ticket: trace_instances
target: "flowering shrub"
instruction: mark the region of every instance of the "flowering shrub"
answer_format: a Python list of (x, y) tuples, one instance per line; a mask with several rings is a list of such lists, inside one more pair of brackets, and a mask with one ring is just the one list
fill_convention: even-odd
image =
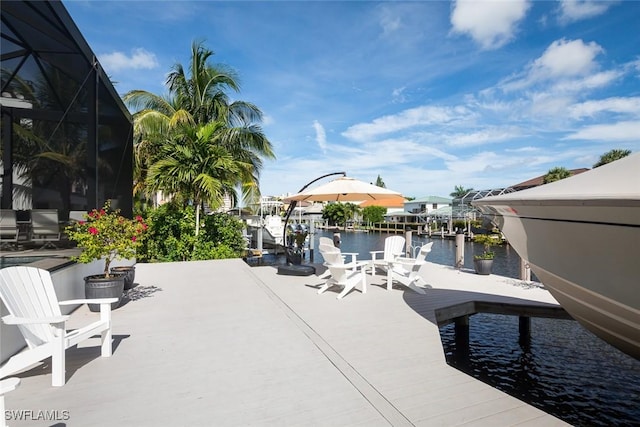
[(114, 259), (129, 259), (136, 256), (136, 251), (140, 245), (147, 227), (142, 217), (138, 216), (133, 220), (120, 216), (120, 210), (111, 210), (109, 200), (101, 210), (95, 209), (84, 215), (86, 220), (70, 225), (66, 229), (70, 240), (76, 242), (78, 247), (82, 250), (81, 254), (73, 259), (82, 263), (86, 263), (105, 258), (104, 271), (105, 277), (109, 277), (109, 266)]

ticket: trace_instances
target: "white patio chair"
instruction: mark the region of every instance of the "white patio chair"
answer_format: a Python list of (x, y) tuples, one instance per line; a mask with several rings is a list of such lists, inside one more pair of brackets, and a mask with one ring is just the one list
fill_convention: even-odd
[(83, 221), (87, 221), (86, 220), (87, 211), (75, 210), (73, 210), (69, 212), (69, 221), (68, 221), (70, 224), (79, 222)]
[(13, 246), (18, 249), (19, 227), (16, 220), (16, 211), (9, 209), (0, 209), (0, 248)]
[(333, 246), (321, 245), (319, 249), (325, 261), (324, 265), (328, 268), (330, 275), (324, 285), (318, 290), (318, 294), (322, 293), (334, 286), (343, 286), (343, 289), (336, 299), (341, 299), (347, 294), (359, 283), (361, 284), (362, 293), (366, 293), (366, 279), (363, 270), (369, 263), (365, 261), (359, 262), (344, 263), (344, 257), (339, 248)]
[(31, 242), (44, 242), (44, 245), (40, 248), (57, 248), (52, 242), (58, 242), (60, 239), (60, 229), (58, 213), (57, 209), (33, 209), (31, 212)]
[[(49, 272), (45, 270), (26, 266), (14, 266), (0, 270), (0, 297), (10, 314), (1, 318), (6, 324), (17, 325), (27, 344), (27, 348), (13, 356), (0, 368), (0, 378), (15, 374), (51, 356), (52, 386), (63, 386), (65, 382), (65, 350), (97, 334), (101, 334), (101, 357), (110, 357), (112, 352), (111, 311), (110, 304), (116, 302), (118, 298), (106, 298), (102, 299), (58, 301)], [(82, 328), (66, 332), (65, 323), (70, 316), (61, 314), (60, 305), (77, 305), (90, 302), (100, 305), (100, 319)]]
[(424, 289), (416, 285), (427, 286), (427, 283), (419, 273), (420, 268), (426, 263), (426, 258), (432, 247), (433, 241), (422, 246), (416, 258), (398, 257), (391, 263), (391, 267), (387, 272), (387, 289), (391, 291), (393, 282), (396, 281), (420, 294), (425, 294)]
[[(390, 263), (400, 256), (404, 253), (405, 238), (401, 236), (390, 236), (385, 239), (384, 251), (370, 251), (371, 257), (370, 265), (371, 271), (371, 275), (374, 276), (378, 267), (385, 271), (388, 271)], [(377, 257), (382, 253), (382, 259)]]

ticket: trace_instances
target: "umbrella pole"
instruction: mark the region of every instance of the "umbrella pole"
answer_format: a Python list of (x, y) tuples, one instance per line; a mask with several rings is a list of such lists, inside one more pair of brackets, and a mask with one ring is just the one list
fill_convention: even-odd
[[(286, 213), (284, 225), (283, 236), (283, 242), (286, 250), (288, 245), (287, 238), (287, 227), (289, 219), (291, 215), (297, 204), (297, 201), (292, 201), (289, 206)], [(317, 178), (313, 180), (308, 183), (297, 192), (299, 193), (303, 191), (310, 185), (317, 181), (330, 176), (337, 175), (341, 175), (346, 176), (346, 172), (333, 172), (335, 173), (330, 173)]]

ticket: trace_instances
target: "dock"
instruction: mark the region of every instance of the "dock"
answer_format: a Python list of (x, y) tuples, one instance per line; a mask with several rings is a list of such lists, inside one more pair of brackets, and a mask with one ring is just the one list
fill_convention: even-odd
[[(545, 289), (497, 275), (483, 276), (428, 262), (421, 271), (430, 287), (423, 296), (401, 287), (386, 291), (383, 275), (367, 276), (367, 294), (356, 289), (341, 300), (336, 300), (337, 290), (316, 294), (323, 281), (317, 276), (280, 276), (274, 266), (251, 267), (239, 259), (137, 265), (135, 288), (128, 292), (128, 302), (113, 312), (115, 351), (111, 358), (99, 358), (98, 339), (67, 351), (67, 385), (53, 389), (48, 363), (18, 375), (23, 384), (5, 397), (10, 426), (42, 426), (56, 424), (50, 420), (19, 420), (10, 417), (23, 411), (56, 411), (66, 419), (57, 421), (66, 426), (176, 426), (299, 425), (340, 426), (350, 425), (393, 426), (475, 425), (480, 426), (551, 426), (568, 424), (447, 365), (440, 340), (437, 311), (472, 301), (553, 309), (557, 304)], [(73, 314), (69, 326), (95, 314), (82, 307)]]

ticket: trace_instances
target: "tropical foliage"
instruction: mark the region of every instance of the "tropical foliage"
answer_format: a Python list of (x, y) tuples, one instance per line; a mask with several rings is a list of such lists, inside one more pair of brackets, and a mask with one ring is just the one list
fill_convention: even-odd
[(206, 215), (203, 220), (202, 232), (196, 236), (192, 225), (195, 218), (195, 208), (191, 206), (186, 206), (173, 202), (165, 204), (150, 212), (148, 218), (149, 225), (148, 234), (139, 252), (139, 259), (152, 262), (157, 261), (163, 262), (214, 259), (236, 258), (242, 256), (245, 243), (242, 234), (243, 224), (236, 218), (223, 213)]
[(570, 171), (563, 167), (554, 167), (545, 174), (543, 178), (543, 183), (545, 184), (564, 179), (571, 176)]
[(147, 226), (142, 217), (138, 216), (133, 220), (121, 216), (119, 210), (111, 210), (110, 204), (108, 200), (101, 210), (95, 209), (85, 215), (85, 220), (71, 225), (66, 229), (69, 239), (77, 244), (82, 251), (79, 256), (73, 257), (73, 260), (83, 263), (89, 263), (96, 260), (104, 259), (104, 277), (109, 277), (110, 273), (109, 266), (114, 259), (127, 259), (136, 258), (138, 249), (143, 241)]
[(353, 213), (353, 209), (349, 205), (354, 205), (350, 203), (330, 203), (323, 208), (322, 214), (322, 218), (328, 220), (330, 225), (339, 226), (345, 226), (348, 219), (352, 218)]
[(454, 187), (454, 191), (450, 193), (450, 197), (457, 198), (465, 196), (469, 192), (473, 191), (473, 188), (465, 188), (465, 187), (461, 185), (457, 185)]
[(368, 206), (363, 209), (362, 213), (363, 221), (371, 223), (380, 223), (384, 221), (384, 216), (386, 213), (386, 208), (379, 206)]
[(379, 187), (386, 188), (386, 186), (380, 175), (378, 175), (376, 181), (374, 185), (378, 186)]
[(238, 76), (231, 68), (221, 65), (208, 63), (213, 54), (201, 41), (192, 43), (191, 61), (187, 70), (181, 63), (175, 64), (166, 81), (169, 94), (161, 96), (140, 90), (131, 91), (124, 96), (124, 101), (135, 111), (134, 118), (135, 143), (134, 192), (139, 198), (151, 198), (156, 191), (161, 191), (185, 206), (192, 203), (196, 208), (194, 223), (195, 235), (199, 232), (200, 209), (205, 203), (214, 209), (222, 204), (225, 195), (229, 196), (235, 204), (239, 199), (236, 188), (241, 188), (243, 197), (248, 204), (259, 199), (258, 184), (264, 158), (275, 158), (272, 146), (260, 127), (262, 113), (256, 105), (242, 101), (231, 101), (228, 91), (239, 92)]
[(631, 150), (613, 149), (602, 155), (598, 161), (592, 167), (595, 168), (614, 161), (625, 157), (631, 154)]

